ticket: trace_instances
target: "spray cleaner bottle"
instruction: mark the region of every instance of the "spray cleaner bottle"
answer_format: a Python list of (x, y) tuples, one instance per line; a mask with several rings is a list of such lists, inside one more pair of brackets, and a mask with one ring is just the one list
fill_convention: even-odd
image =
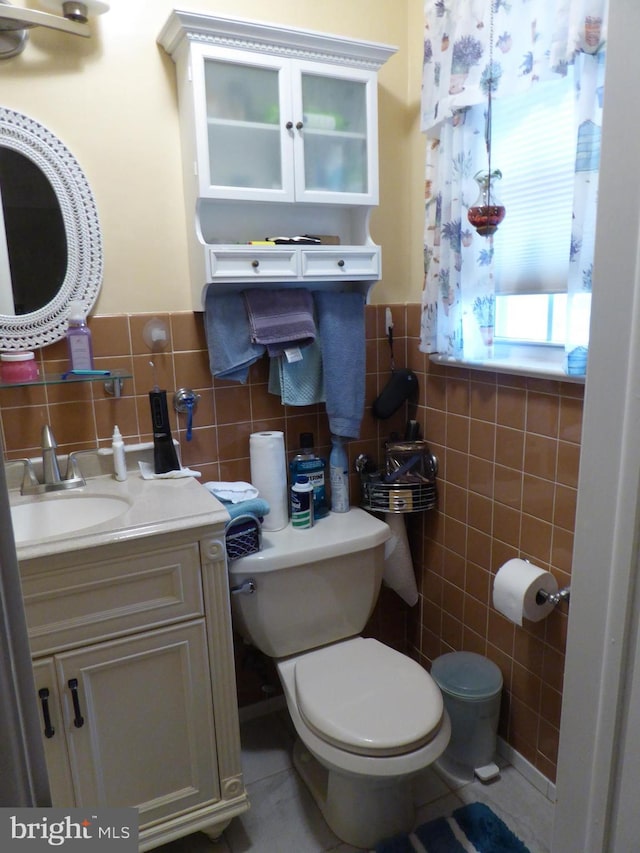
[(340, 513), (349, 511), (349, 483), (348, 460), (346, 449), (344, 448), (341, 436), (331, 435), (332, 446), (330, 457), (331, 506), (331, 511)]

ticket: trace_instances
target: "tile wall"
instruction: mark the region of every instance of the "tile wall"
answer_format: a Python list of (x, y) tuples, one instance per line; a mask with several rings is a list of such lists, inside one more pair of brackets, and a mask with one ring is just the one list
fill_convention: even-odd
[[(437, 655), (454, 650), (478, 651), (497, 663), (505, 680), (499, 733), (547, 777), (555, 778), (567, 615), (563, 604), (544, 622), (516, 627), (491, 608), (491, 577), (507, 559), (520, 555), (553, 572), (562, 586), (570, 579), (582, 411), (582, 385), (433, 366), (418, 350), (420, 306), (393, 306), (395, 364), (412, 368), (419, 377), (419, 398), (412, 408), (380, 423), (366, 410), (360, 440), (349, 445), (350, 460), (363, 451), (381, 462), (384, 440), (395, 431), (402, 437), (407, 416), (417, 419), (439, 463), (439, 506), (428, 513), (406, 516), (420, 594), (418, 605), (409, 609), (392, 591), (384, 590), (367, 632), (415, 656), (426, 668)], [(96, 366), (130, 372), (120, 399), (107, 396), (100, 382), (0, 390), (0, 418), (7, 458), (38, 454), (41, 425), (50, 423), (62, 452), (108, 444), (116, 423), (128, 443), (151, 440), (147, 391), (156, 383), (167, 389), (174, 436), (180, 439), (183, 463), (202, 472), (202, 480), (250, 480), (249, 434), (260, 429), (283, 430), (289, 456), (295, 452), (300, 431), (313, 431), (319, 453), (328, 456), (330, 442), (324, 406), (286, 407), (267, 390), (268, 366), (265, 358), (252, 367), (247, 385), (215, 380), (212, 387), (201, 315), (183, 312), (163, 315), (97, 316), (91, 319)], [(390, 355), (385, 333), (385, 306), (367, 307), (367, 405), (373, 401), (389, 377)], [(278, 684), (267, 661), (257, 660), (237, 643), (239, 702), (255, 701)], [(171, 405), (173, 391), (186, 386), (200, 394), (191, 442), (187, 442), (185, 417), (174, 412)], [(164, 352), (151, 353), (143, 338), (144, 325), (154, 316), (167, 321), (170, 342)], [(62, 341), (39, 353), (41, 369), (49, 374), (66, 370), (66, 347)], [(360, 500), (356, 473), (351, 474), (351, 502)]]

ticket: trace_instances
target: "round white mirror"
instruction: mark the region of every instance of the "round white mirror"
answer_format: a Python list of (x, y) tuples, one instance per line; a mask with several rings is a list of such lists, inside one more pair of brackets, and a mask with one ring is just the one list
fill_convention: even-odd
[(55, 135), (36, 121), (20, 113), (0, 106), (0, 350), (29, 350), (53, 343), (66, 335), (69, 302), (81, 301), (87, 313), (95, 302), (102, 281), (103, 265), (101, 232), (94, 198), (84, 173), (73, 155)]

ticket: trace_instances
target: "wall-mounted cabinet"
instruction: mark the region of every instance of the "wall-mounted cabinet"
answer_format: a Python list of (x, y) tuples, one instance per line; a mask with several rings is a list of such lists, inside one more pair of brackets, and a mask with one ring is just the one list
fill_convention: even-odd
[[(369, 212), (378, 202), (378, 146), (377, 71), (395, 51), (394, 47), (261, 23), (173, 11), (158, 39), (177, 65), (185, 194), (194, 310), (202, 310), (203, 287), (210, 282), (246, 287), (264, 281), (302, 284), (310, 287), (357, 282), (372, 283), (380, 278), (380, 251), (369, 235)], [(318, 245), (250, 245), (271, 237), (295, 237), (309, 234), (321, 240)]]

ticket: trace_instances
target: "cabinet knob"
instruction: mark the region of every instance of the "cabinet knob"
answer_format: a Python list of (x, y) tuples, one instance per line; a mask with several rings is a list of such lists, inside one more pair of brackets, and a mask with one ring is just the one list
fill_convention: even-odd
[(44, 721), (44, 734), (46, 738), (54, 737), (55, 731), (51, 723), (51, 721), (48, 701), (49, 699), (49, 689), (45, 687), (40, 689), (38, 692), (41, 702), (43, 719)]
[(251, 266), (255, 269), (257, 269), (258, 268), (260, 263), (258, 259), (255, 259), (251, 261)]
[(287, 130), (291, 130), (293, 127), (293, 122), (291, 121), (287, 121), (285, 127)]
[(298, 121), (296, 124), (296, 129), (298, 130), (302, 130), (303, 128), (303, 123), (302, 121)]
[(340, 259), (339, 261), (338, 259), (337, 265), (342, 268), (343, 267), (345, 266), (345, 262), (344, 259)]

